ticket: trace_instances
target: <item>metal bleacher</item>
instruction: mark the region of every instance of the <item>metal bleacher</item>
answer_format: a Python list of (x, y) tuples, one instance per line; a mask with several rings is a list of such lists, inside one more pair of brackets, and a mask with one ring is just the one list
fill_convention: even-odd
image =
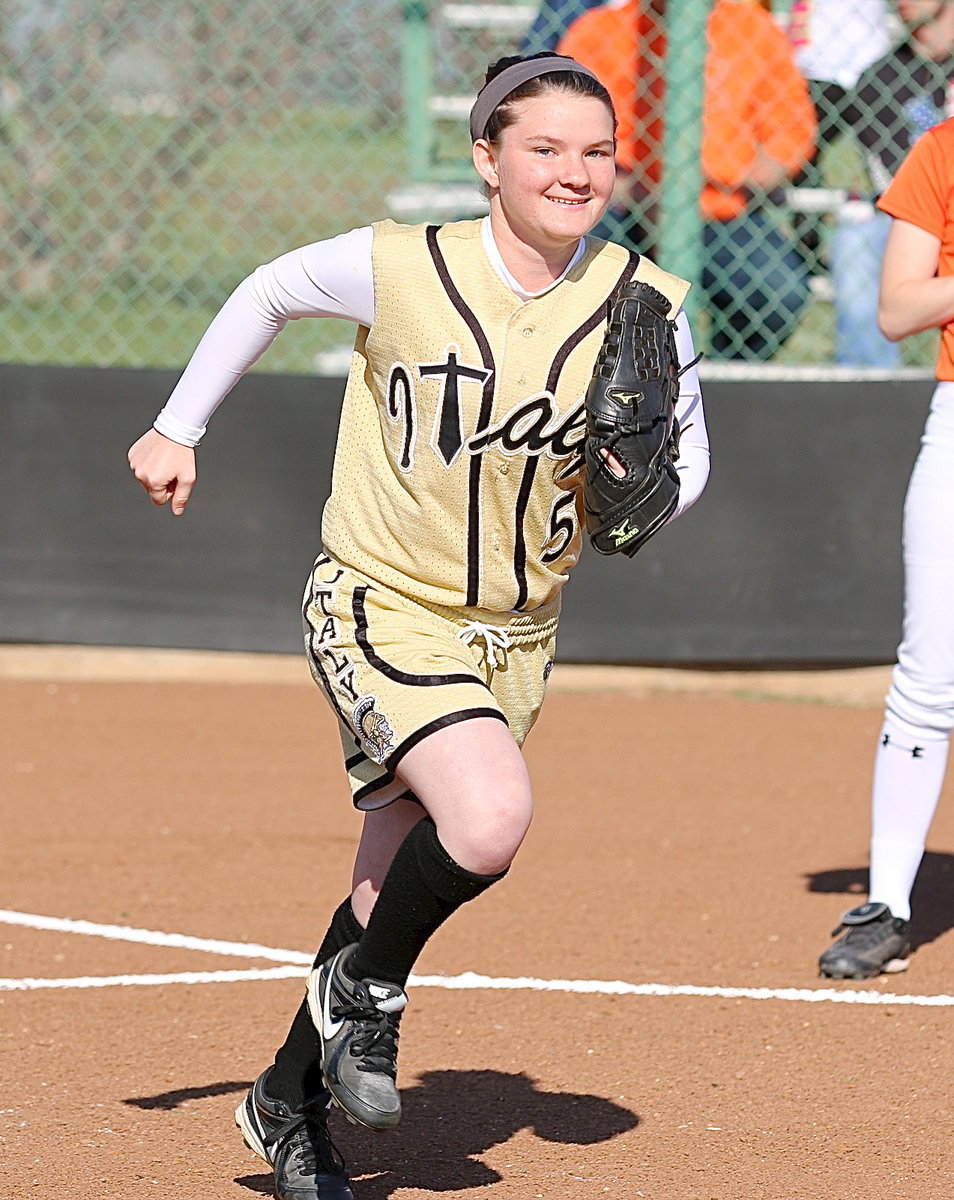
[(522, 36), (536, 13), (536, 5), (502, 0), (479, 3), (434, 3), (429, 0), (403, 0), (403, 66), (405, 101), (405, 124), (409, 169), (407, 182), (386, 196), (387, 209), (397, 220), (414, 221), (427, 218), (450, 220), (483, 214), (488, 206), (479, 192), (471, 163), (467, 124), (470, 108), (488, 62), (516, 51)]
[[(487, 206), (475, 183), (465, 124), (486, 63), (499, 56), (516, 52), (523, 35), (535, 16), (537, 5), (505, 0), (487, 0), (481, 3), (435, 2), (431, 0), (403, 0), (402, 60), (405, 98), (405, 129), (409, 169), (407, 182), (386, 195), (387, 211), (398, 220), (415, 221), (424, 219), (451, 220), (485, 213)], [(848, 192), (835, 188), (788, 187), (785, 192), (785, 206), (793, 213), (833, 214), (845, 200)]]

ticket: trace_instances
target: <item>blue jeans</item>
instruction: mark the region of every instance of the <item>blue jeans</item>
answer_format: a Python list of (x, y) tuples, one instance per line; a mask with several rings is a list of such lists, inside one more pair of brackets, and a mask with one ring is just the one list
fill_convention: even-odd
[(714, 358), (763, 360), (771, 357), (795, 331), (809, 297), (809, 273), (805, 261), (792, 242), (763, 211), (754, 210), (728, 222), (707, 222), (704, 226), (705, 259), (701, 278), (711, 321), (710, 348)]
[(572, 23), (587, 10), (602, 4), (605, 0), (542, 0), (531, 24), (524, 35), (519, 47), (519, 54), (530, 55), (543, 52), (554, 53), (561, 38)]
[(891, 218), (865, 201), (848, 201), (838, 213), (830, 244), (831, 269), (835, 290), (836, 335), (834, 360), (839, 364), (863, 367), (893, 368), (901, 365), (901, 349), (882, 335), (876, 323), (881, 264)]

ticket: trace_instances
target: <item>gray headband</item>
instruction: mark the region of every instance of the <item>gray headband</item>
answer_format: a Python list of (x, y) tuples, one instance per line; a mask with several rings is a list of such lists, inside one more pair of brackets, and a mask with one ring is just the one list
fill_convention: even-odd
[(485, 85), (478, 95), (470, 112), (470, 132), (472, 143), (484, 136), (487, 124), (494, 110), (519, 86), (536, 77), (556, 72), (577, 72), (591, 77), (599, 82), (596, 75), (588, 68), (571, 58), (554, 55), (549, 57), (524, 60), (507, 67)]

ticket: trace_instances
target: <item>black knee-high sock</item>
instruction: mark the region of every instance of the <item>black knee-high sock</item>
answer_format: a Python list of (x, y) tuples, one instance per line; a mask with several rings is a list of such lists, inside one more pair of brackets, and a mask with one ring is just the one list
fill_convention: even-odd
[[(277, 1052), (267, 1080), (268, 1094), (287, 1103), (296, 1109), (323, 1089), (318, 1039), (306, 1003), (303, 999), (284, 1043)], [(364, 930), (353, 913), (350, 895), (336, 910), (315, 959), (315, 967), (344, 947), (359, 940)]]
[(479, 895), (507, 872), (489, 876), (472, 873), (460, 866), (441, 845), (433, 820), (426, 816), (412, 828), (399, 848), (386, 875), (367, 927), (347, 965), (348, 974), (357, 979), (374, 978), (404, 986), (415, 961), (427, 940), (447, 918), (463, 904)]

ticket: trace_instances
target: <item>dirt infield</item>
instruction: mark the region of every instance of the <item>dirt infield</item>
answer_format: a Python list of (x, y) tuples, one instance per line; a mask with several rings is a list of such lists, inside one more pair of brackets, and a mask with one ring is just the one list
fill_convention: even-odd
[[(461, 912), (429, 943), (418, 965), (402, 1039), (401, 1075), (407, 1117), (396, 1133), (373, 1136), (338, 1121), (334, 1131), (352, 1167), (356, 1199), (633, 1200), (937, 1200), (952, 1193), (951, 1106), (954, 943), (954, 805), (943, 799), (915, 898), (915, 949), (908, 972), (859, 985), (818, 980), (814, 962), (839, 914), (865, 889), (869, 771), (887, 670), (788, 675), (557, 669), (544, 715), (526, 747), (538, 799), (536, 823), (507, 880)], [(4, 834), (0, 844), (0, 1022), (4, 1091), (0, 1128), (0, 1196), (233, 1200), (271, 1194), (270, 1176), (242, 1144), (231, 1115), (249, 1083), (270, 1058), (300, 997), (303, 972), (331, 910), (346, 891), (359, 820), (348, 802), (334, 726), (300, 661), (281, 657), (0, 647), (0, 730)]]

